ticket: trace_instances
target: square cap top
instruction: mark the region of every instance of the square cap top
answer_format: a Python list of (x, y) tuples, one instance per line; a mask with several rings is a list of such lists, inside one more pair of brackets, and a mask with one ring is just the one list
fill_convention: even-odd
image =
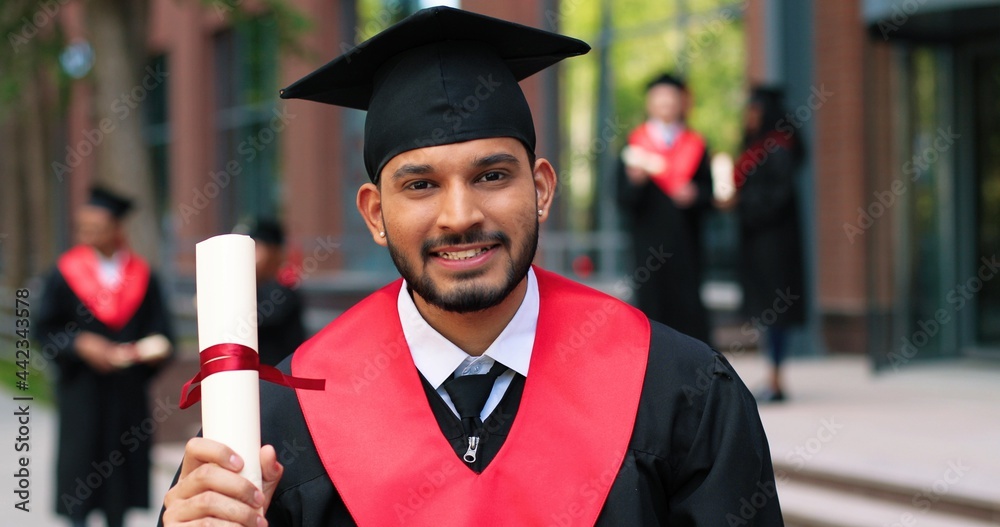
[(368, 111), (365, 130), (365, 162), (370, 178), (375, 182), (384, 165), (399, 153), (418, 148), (491, 137), (515, 137), (533, 152), (535, 136), (529, 108), (517, 82), (565, 58), (586, 53), (591, 48), (582, 41), (554, 33), (470, 12), (440, 6), (421, 10), (376, 35), (279, 92), (284, 99), (298, 98)]

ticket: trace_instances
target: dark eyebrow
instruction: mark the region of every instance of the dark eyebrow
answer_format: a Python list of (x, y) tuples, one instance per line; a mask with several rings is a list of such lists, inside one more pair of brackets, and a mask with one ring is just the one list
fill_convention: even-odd
[(390, 178), (394, 181), (409, 175), (422, 175), (430, 173), (434, 171), (430, 165), (425, 165), (405, 164), (394, 172)]
[[(509, 164), (520, 165), (519, 161), (516, 156), (503, 152), (488, 155), (477, 159), (473, 162), (473, 168), (483, 168), (500, 164)], [(431, 165), (423, 164), (405, 164), (392, 174), (391, 179), (395, 181), (407, 176), (418, 175), (424, 175), (433, 173), (434, 169)]]
[(496, 153), (477, 159), (472, 165), (477, 168), (482, 168), (499, 164), (507, 164), (520, 165), (519, 161), (516, 156), (506, 153)]

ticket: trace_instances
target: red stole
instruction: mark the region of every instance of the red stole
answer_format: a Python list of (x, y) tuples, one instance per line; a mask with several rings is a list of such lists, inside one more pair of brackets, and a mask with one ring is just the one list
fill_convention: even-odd
[(347, 311), (297, 351), (292, 360), (292, 375), (326, 376), (326, 391), (297, 391), (304, 417), (322, 463), (358, 525), (594, 525), (623, 461), (636, 417), (645, 372), (650, 335), (649, 321), (641, 312), (613, 298), (536, 267), (541, 303), (530, 367), (518, 413), (502, 449), (481, 474), (474, 473), (457, 456), (442, 434), (431, 410), (403, 335), (396, 306), (401, 280), (391, 283)]
[(737, 189), (741, 188), (746, 181), (772, 153), (779, 149), (791, 150), (795, 145), (791, 134), (776, 130), (772, 130), (751, 144), (738, 158), (734, 167), (734, 183)]
[(147, 263), (136, 254), (128, 252), (122, 270), (121, 282), (114, 288), (104, 287), (99, 278), (99, 265), (96, 251), (89, 246), (77, 245), (59, 257), (57, 266), (72, 291), (81, 301), (91, 314), (111, 330), (120, 331), (135, 314), (145, 297), (149, 283), (150, 269)]
[(693, 179), (705, 152), (705, 142), (697, 133), (684, 128), (678, 135), (672, 145), (668, 146), (653, 127), (653, 123), (645, 122), (631, 133), (628, 141), (629, 145), (657, 154), (663, 158), (665, 167), (661, 172), (651, 175), (651, 179), (666, 195), (673, 195)]

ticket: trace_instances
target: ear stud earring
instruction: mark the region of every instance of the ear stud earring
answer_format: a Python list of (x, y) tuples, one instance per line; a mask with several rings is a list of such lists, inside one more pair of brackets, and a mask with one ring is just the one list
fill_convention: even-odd
[(385, 236), (385, 231), (380, 231), (379, 234), (380, 237), (384, 238)]

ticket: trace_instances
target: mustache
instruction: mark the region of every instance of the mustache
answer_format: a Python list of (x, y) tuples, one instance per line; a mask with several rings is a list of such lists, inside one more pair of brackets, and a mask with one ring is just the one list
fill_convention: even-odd
[(501, 231), (488, 232), (480, 230), (457, 234), (449, 234), (437, 238), (424, 241), (422, 245), (422, 253), (429, 254), (435, 247), (455, 245), (481, 244), (488, 243), (497, 243), (508, 247), (510, 243), (510, 237)]

